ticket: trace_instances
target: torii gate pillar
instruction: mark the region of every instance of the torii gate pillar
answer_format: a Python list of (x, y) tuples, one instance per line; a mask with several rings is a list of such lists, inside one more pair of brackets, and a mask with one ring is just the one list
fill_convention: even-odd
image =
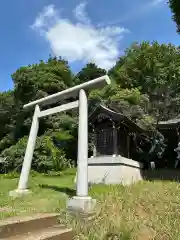
[(67, 202), (67, 207), (69, 211), (78, 211), (87, 213), (92, 212), (96, 203), (96, 200), (88, 196), (88, 105), (86, 92), (82, 89), (81, 88), (79, 95), (79, 115), (78, 136), (78, 147), (77, 168), (77, 179), (76, 192), (76, 196), (71, 199)]

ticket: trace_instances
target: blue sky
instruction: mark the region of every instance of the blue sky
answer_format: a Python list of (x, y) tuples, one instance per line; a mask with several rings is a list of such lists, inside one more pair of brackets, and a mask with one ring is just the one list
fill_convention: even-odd
[(83, 65), (89, 61), (93, 61), (101, 67), (108, 69), (112, 67), (119, 55), (123, 54), (124, 49), (134, 41), (150, 40), (149, 41), (157, 40), (162, 43), (172, 43), (179, 46), (180, 36), (176, 32), (176, 28), (175, 24), (171, 19), (171, 13), (166, 3), (166, 0), (90, 0), (83, 2), (76, 0), (30, 0), (32, 1), (19, 0), (13, 1), (11, 0), (1, 1), (1, 8), (0, 21), (1, 25), (0, 44), (1, 55), (0, 66), (0, 91), (4, 91), (13, 88), (13, 84), (11, 79), (11, 75), (19, 67), (38, 62), (41, 59), (46, 60), (50, 53), (56, 55), (60, 55), (68, 60), (73, 71), (78, 71)]

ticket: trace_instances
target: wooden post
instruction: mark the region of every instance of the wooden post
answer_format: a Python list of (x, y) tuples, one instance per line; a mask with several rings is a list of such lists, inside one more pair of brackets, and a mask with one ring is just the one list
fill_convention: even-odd
[(127, 134), (127, 157), (130, 158), (130, 147), (131, 135)]
[(97, 144), (96, 133), (94, 129), (93, 145), (93, 157), (96, 157), (97, 155)]
[(116, 126), (113, 122), (113, 155), (116, 156), (118, 155), (118, 151), (117, 144), (118, 143), (117, 138), (117, 131)]
[(96, 157), (97, 155), (97, 151), (96, 146), (97, 145), (93, 144), (93, 157)]
[(177, 137), (178, 141), (178, 144), (180, 142), (180, 138), (179, 127), (177, 127), (176, 130)]

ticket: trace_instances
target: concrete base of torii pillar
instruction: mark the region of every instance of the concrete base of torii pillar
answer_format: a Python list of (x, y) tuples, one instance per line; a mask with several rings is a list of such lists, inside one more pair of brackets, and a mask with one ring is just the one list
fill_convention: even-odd
[(21, 190), (19, 189), (15, 189), (17, 190), (13, 190), (9, 192), (9, 196), (12, 197), (16, 198), (23, 197), (25, 195), (31, 194), (32, 192), (30, 190), (26, 189)]
[(95, 207), (96, 203), (96, 199), (92, 199), (90, 196), (84, 197), (74, 196), (74, 197), (68, 200), (67, 205), (67, 209), (70, 213), (74, 214), (78, 213), (88, 215), (94, 212)]

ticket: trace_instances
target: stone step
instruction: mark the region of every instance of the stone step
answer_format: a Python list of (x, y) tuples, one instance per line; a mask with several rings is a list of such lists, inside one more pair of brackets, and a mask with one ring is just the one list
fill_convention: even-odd
[(39, 230), (48, 228), (53, 226), (59, 223), (59, 214), (51, 213), (44, 213), (42, 214), (36, 214), (32, 216), (20, 217), (13, 217), (0, 221), (0, 239), (5, 239), (9, 237), (19, 235), (24, 234), (28, 232), (39, 231)]
[(72, 240), (73, 238), (73, 234), (71, 229), (62, 228), (58, 225), (55, 225), (55, 226), (35, 231), (26, 233), (27, 234), (18, 235), (7, 238), (4, 238), (4, 240), (6, 239), (7, 240)]

